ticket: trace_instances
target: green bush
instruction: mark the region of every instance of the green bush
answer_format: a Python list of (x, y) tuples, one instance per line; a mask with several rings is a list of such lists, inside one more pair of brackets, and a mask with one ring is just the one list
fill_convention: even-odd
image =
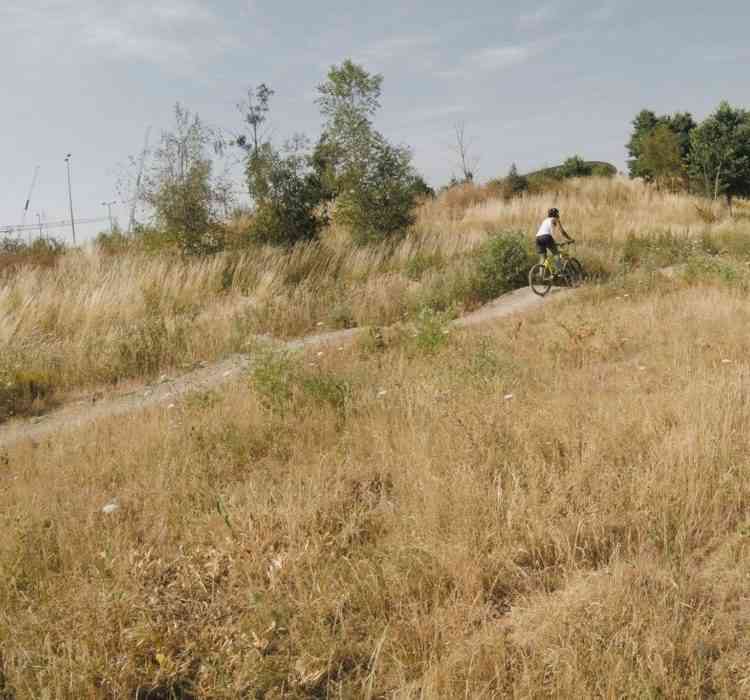
[(524, 286), (527, 282), (529, 269), (536, 261), (526, 237), (520, 232), (501, 232), (494, 235), (480, 247), (476, 260), (476, 270), (474, 286), (474, 296), (481, 301), (486, 301), (508, 291)]
[(411, 165), (411, 154), (407, 149), (392, 146), (378, 134), (370, 135), (366, 154), (342, 177), (334, 215), (334, 220), (350, 229), (355, 242), (362, 244), (379, 241), (403, 234), (414, 221), (414, 210), (417, 199), (415, 188), (416, 175)]
[(436, 311), (430, 307), (425, 307), (418, 313), (416, 321), (416, 334), (414, 339), (416, 347), (419, 351), (425, 354), (434, 354), (447, 342), (449, 334), (449, 328), (450, 314), (445, 312)]
[[(322, 201), (323, 192), (320, 178), (311, 168), (309, 158), (297, 151), (285, 156), (271, 151), (266, 157), (266, 163), (263, 170), (263, 196), (258, 198), (256, 209), (250, 225), (249, 234), (251, 239), (263, 244), (280, 245), (291, 245), (316, 238), (320, 230), (325, 223), (325, 218), (318, 214), (318, 208)], [(254, 174), (249, 171), (248, 178)]]

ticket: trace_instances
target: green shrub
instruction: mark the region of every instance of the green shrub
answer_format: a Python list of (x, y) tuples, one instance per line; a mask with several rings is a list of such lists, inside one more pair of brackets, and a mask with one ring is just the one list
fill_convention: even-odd
[[(311, 166), (309, 157), (298, 151), (292, 151), (287, 156), (271, 151), (266, 156), (266, 161), (262, 172), (263, 184), (263, 196), (258, 198), (256, 209), (249, 228), (250, 238), (260, 243), (275, 245), (291, 245), (316, 238), (326, 220), (317, 212), (322, 200), (323, 192), (320, 179)], [(248, 171), (248, 178), (254, 175), (254, 171)]]
[(378, 134), (372, 134), (368, 138), (364, 154), (341, 179), (333, 220), (349, 228), (356, 243), (365, 244), (401, 235), (414, 221), (414, 210), (417, 200), (414, 184), (417, 176), (411, 165), (411, 155), (408, 149), (392, 146)]
[(449, 331), (450, 314), (425, 307), (418, 313), (416, 321), (416, 333), (414, 339), (416, 347), (420, 352), (427, 354), (434, 354), (448, 341)]
[(405, 273), (408, 278), (414, 281), (420, 281), (427, 270), (434, 269), (443, 269), (445, 262), (443, 255), (439, 251), (432, 253), (424, 253), (418, 252), (409, 258), (405, 267)]
[(350, 406), (352, 397), (352, 385), (350, 381), (319, 368), (308, 369), (295, 360), (289, 353), (266, 349), (255, 359), (251, 375), (251, 382), (266, 408), (283, 415), (288, 411), (294, 412), (304, 410), (311, 404), (315, 406), (328, 405), (336, 411), (340, 418), (344, 417)]
[(486, 301), (508, 291), (524, 286), (527, 282), (529, 269), (536, 261), (526, 237), (522, 233), (502, 232), (494, 235), (480, 247), (476, 261), (476, 271), (474, 285), (474, 296), (481, 301)]

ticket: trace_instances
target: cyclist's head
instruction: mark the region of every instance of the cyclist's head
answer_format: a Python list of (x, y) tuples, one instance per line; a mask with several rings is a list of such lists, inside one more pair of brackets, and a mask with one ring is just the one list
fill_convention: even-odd
[(559, 210), (556, 208), (551, 208), (548, 212), (548, 217), (558, 219), (560, 215)]

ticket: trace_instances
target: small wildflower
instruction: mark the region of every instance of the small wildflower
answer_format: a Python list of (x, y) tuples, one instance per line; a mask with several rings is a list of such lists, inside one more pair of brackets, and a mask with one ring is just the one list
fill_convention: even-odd
[(504, 396), (504, 400), (507, 401), (509, 401), (513, 399), (514, 398), (514, 394), (510, 393), (512, 394), (507, 394)]
[(116, 500), (114, 500), (102, 507), (102, 512), (105, 514), (110, 514), (114, 513), (119, 509), (119, 505)]
[(321, 351), (317, 353), (317, 357), (319, 357), (319, 358), (324, 356), (324, 352)]

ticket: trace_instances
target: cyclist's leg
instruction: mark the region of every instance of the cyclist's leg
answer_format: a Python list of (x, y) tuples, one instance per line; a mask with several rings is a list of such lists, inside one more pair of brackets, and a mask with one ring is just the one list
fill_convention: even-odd
[(546, 258), (546, 247), (542, 238), (538, 237), (535, 240), (536, 244), (537, 252), (539, 256), (539, 264), (544, 265)]
[(561, 265), (560, 254), (559, 249), (553, 237), (551, 235), (547, 244), (547, 247), (552, 258), (552, 268), (556, 273), (561, 269)]

